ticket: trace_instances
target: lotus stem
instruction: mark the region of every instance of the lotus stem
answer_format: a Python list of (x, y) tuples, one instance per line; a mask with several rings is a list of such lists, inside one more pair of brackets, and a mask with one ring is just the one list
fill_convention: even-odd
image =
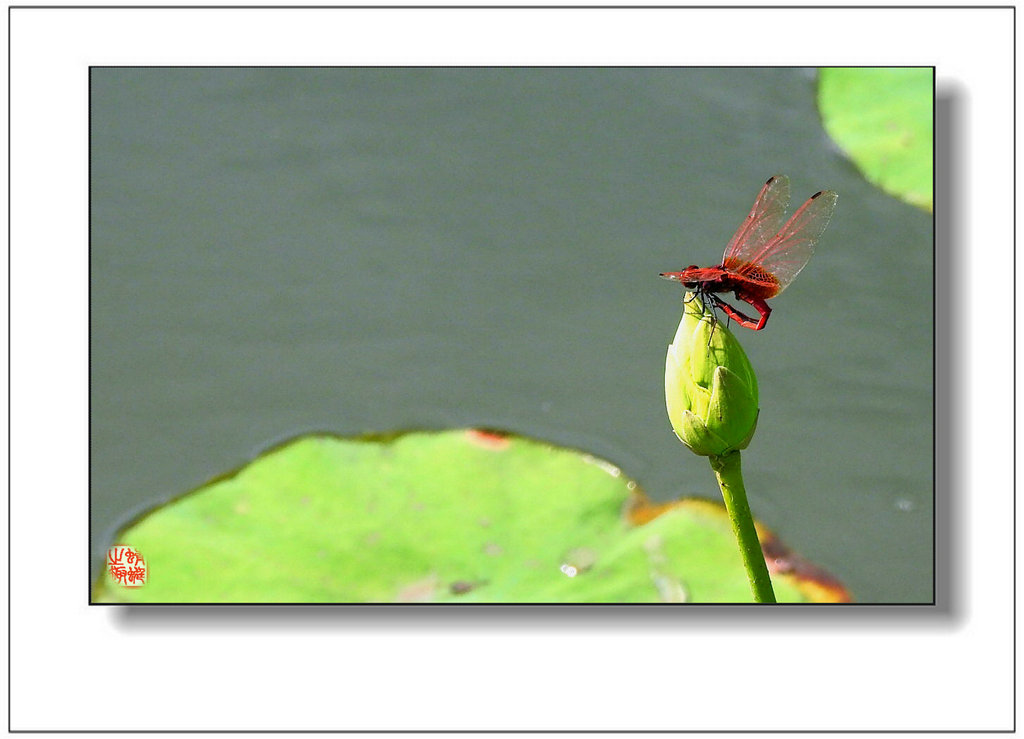
[(743, 561), (755, 602), (760, 603), (777, 603), (766, 563), (749, 506), (742, 477), (740, 452), (736, 451), (722, 456), (710, 456), (709, 460), (719, 483), (727, 510), (731, 526), (739, 544)]

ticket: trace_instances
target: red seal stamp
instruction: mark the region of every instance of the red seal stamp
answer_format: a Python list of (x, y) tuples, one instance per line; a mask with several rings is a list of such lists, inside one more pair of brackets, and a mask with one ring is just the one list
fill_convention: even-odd
[(108, 550), (107, 557), (107, 568), (111, 578), (124, 587), (135, 588), (143, 586), (147, 582), (148, 570), (147, 564), (139, 552), (133, 547), (122, 545), (115, 545)]

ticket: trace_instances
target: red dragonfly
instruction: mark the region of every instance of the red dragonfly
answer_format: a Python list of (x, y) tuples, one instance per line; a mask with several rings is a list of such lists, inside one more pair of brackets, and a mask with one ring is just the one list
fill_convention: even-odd
[[(679, 282), (723, 311), (742, 326), (755, 330), (764, 329), (772, 310), (765, 301), (778, 295), (788, 286), (807, 263), (818, 240), (827, 226), (834, 211), (838, 196), (835, 191), (819, 191), (813, 195), (782, 225), (789, 198), (789, 179), (785, 176), (773, 176), (764, 184), (749, 214), (727, 246), (720, 266), (701, 268), (693, 265), (679, 272), (661, 273), (662, 277)], [(733, 292), (736, 299), (748, 303), (761, 315), (759, 320), (747, 316), (728, 304), (717, 294)]]

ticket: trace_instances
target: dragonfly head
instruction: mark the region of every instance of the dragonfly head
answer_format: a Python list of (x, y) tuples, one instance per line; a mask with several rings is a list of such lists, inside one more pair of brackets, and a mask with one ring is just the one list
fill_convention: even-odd
[(693, 281), (694, 271), (699, 270), (698, 265), (691, 265), (680, 272), (661, 273), (660, 276), (666, 279), (682, 283), (687, 289), (695, 289), (699, 282)]

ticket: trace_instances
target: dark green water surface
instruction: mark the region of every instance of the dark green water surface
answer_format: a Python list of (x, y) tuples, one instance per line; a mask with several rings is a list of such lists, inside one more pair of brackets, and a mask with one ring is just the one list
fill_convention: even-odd
[(92, 553), (96, 564), (117, 527), (139, 512), (234, 468), (277, 441), (317, 429), (346, 434), (413, 428), (493, 426), (585, 450), (618, 464), (656, 500), (686, 495), (719, 496), (710, 467), (674, 439), (663, 404), (664, 357), (681, 312), (681, 289), (656, 275), (694, 263), (713, 266), (768, 175), (791, 177), (794, 207), (820, 188), (840, 192), (837, 213), (806, 270), (777, 301), (766, 331), (736, 329), (759, 375), (762, 415), (743, 464), (753, 511), (793, 548), (840, 576), (859, 602), (926, 602), (932, 600), (932, 217), (873, 189), (830, 142), (816, 116), (814, 71), (790, 69), (237, 69), (97, 69), (92, 71), (91, 438)]

